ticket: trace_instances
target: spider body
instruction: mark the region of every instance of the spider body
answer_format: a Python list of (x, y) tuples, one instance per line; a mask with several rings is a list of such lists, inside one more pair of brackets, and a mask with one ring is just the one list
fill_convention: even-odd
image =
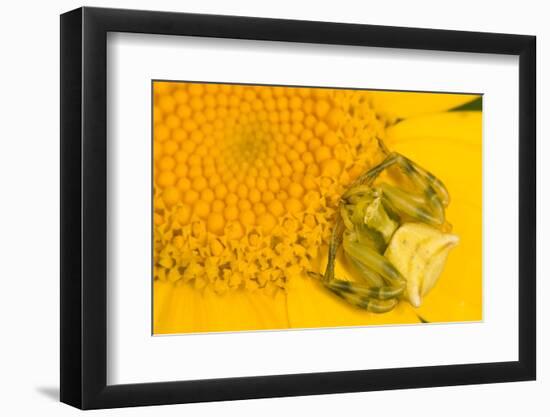
[[(325, 287), (351, 304), (375, 313), (382, 313), (392, 310), (402, 298), (407, 298), (415, 308), (420, 305), (421, 299), (435, 284), (443, 268), (449, 250), (459, 242), (457, 236), (442, 232), (448, 225), (445, 219), (445, 209), (449, 203), (449, 195), (443, 183), (432, 174), (399, 153), (390, 153), (382, 162), (359, 177), (341, 197), (339, 215), (330, 239), (327, 267), (321, 280)], [(336, 255), (340, 245), (347, 260), (361, 280), (351, 281), (336, 278), (334, 271)], [(408, 190), (384, 182), (373, 184), (379, 175), (391, 167), (397, 167), (413, 186)]]

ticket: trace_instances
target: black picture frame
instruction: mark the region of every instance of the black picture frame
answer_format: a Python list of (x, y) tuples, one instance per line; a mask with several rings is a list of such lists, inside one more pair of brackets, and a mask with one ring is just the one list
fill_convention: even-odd
[[(336, 393), (532, 380), (536, 378), (536, 135), (535, 127), (536, 89), (536, 38), (531, 36), (304, 21), (83, 7), (61, 15), (61, 306), (61, 401), (82, 409), (89, 409)], [(107, 180), (106, 41), (108, 32), (121, 32), (277, 41), (515, 55), (519, 57), (519, 271), (519, 361), (506, 362), (264, 376), (119, 385), (107, 385), (107, 252)]]

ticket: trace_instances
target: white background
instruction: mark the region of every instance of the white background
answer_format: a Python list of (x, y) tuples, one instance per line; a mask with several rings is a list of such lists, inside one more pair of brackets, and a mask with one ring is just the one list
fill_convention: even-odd
[[(518, 166), (518, 57), (504, 56), (280, 43), (236, 40), (219, 40), (128, 34), (111, 34), (108, 39), (108, 165), (109, 179), (108, 322), (108, 384), (116, 384), (329, 371), (511, 361), (517, 360), (517, 275), (508, 273), (518, 269), (518, 206), (509, 202), (517, 200)], [(483, 134), (484, 203), (483, 236), (483, 323), (441, 324), (426, 326), (396, 326), (298, 331), (228, 333), (162, 337), (151, 337), (149, 303), (151, 299), (150, 240), (151, 223), (150, 198), (151, 160), (150, 79), (175, 79), (327, 86), (484, 93)], [(346, 355), (326, 356), (326, 349), (340, 351), (345, 346)], [(503, 227), (509, 228), (508, 239), (501, 239)], [(403, 350), (403, 340), (414, 341)], [(219, 345), (224, 345), (224, 355), (219, 354)], [(198, 358), (208, 358), (208, 367)]]
[[(53, 4), (11, 2), (3, 8), (1, 29), (2, 63), (0, 69), (3, 81), (1, 106), (3, 147), (0, 156), (0, 175), (2, 186), (0, 257), (2, 262), (3, 294), (0, 310), (3, 330), (0, 359), (2, 399), (0, 409), (7, 415), (41, 414), (72, 415), (77, 411), (58, 403), (58, 293), (59, 253), (58, 249), (59, 171), (58, 141), (59, 133), (59, 37), (58, 14), (82, 4), (71, 1), (60, 1)], [(550, 311), (548, 304), (542, 306), (541, 295), (550, 291), (550, 285), (543, 278), (550, 273), (549, 264), (542, 259), (549, 246), (550, 226), (549, 220), (539, 215), (539, 325), (539, 361), (537, 382), (318, 396), (299, 398), (245, 401), (94, 412), (99, 415), (219, 415), (277, 415), (281, 413), (312, 413), (329, 416), (344, 412), (369, 414), (388, 412), (384, 404), (391, 404), (391, 414), (435, 416), (492, 415), (547, 414), (549, 407), (544, 396), (550, 389), (550, 367), (544, 353), (549, 348), (550, 328), (545, 323)], [(525, 1), (508, 6), (503, 2), (462, 1), (457, 3), (389, 1), (369, 5), (365, 2), (301, 2), (291, 1), (265, 2), (233, 0), (229, 2), (204, 0), (185, 3), (174, 1), (134, 1), (88, 2), (88, 5), (305, 19), (410, 26), (534, 34), (538, 36), (538, 73), (548, 72), (550, 30), (544, 18), (543, 2)], [(542, 190), (550, 176), (550, 168), (541, 166), (540, 162), (550, 157), (548, 146), (539, 139), (548, 134), (548, 123), (541, 120), (549, 96), (548, 83), (538, 78), (539, 157), (539, 214), (550, 211), (549, 191)]]

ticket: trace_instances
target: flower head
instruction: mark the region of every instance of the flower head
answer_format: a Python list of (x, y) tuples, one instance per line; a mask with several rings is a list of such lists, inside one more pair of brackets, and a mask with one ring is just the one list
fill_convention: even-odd
[[(353, 179), (384, 159), (384, 145), (405, 154), (431, 168), (435, 159), (449, 154), (444, 147), (438, 153), (417, 155), (425, 142), (416, 143), (412, 152), (400, 138), (423, 129), (406, 129), (409, 121), (425, 119), (435, 127), (430, 133), (437, 136), (461, 133), (465, 128), (431, 119), (429, 114), (472, 100), (472, 96), (375, 92), (371, 91), (161, 82), (154, 82), (154, 333), (178, 333), (200, 331), (224, 331), (389, 323), (413, 323), (421, 319), (440, 320), (474, 318), (480, 315), (479, 275), (473, 275), (470, 287), (472, 295), (455, 302), (446, 288), (458, 285), (449, 271), (418, 310), (402, 302), (390, 313), (376, 315), (351, 307), (327, 292), (308, 272), (320, 273), (326, 262), (327, 245), (338, 211), (339, 198)], [(464, 234), (465, 223), (458, 212), (461, 200), (469, 195), (447, 176), (444, 180), (457, 203), (449, 218), (465, 242), (455, 251), (471, 256), (477, 238), (475, 227)], [(466, 139), (473, 141), (475, 159), (479, 144), (476, 115), (459, 126), (475, 126)], [(433, 273), (415, 277), (421, 295), (435, 281)], [(340, 276), (351, 273), (344, 259), (337, 258), (336, 271)], [(444, 140), (435, 146), (447, 146)], [(479, 180), (474, 174), (472, 182)]]

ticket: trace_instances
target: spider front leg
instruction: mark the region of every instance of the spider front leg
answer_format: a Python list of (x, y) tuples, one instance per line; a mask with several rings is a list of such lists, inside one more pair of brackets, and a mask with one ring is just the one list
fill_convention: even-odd
[(445, 208), (449, 202), (449, 195), (447, 190), (443, 183), (432, 174), (412, 161), (400, 154), (393, 152), (388, 155), (384, 161), (361, 176), (356, 181), (356, 183), (371, 186), (374, 181), (382, 171), (396, 165), (401, 169), (402, 173), (410, 179), (419, 194), (411, 194), (397, 187), (384, 183), (379, 186), (385, 198), (396, 211), (403, 213), (414, 219), (435, 226), (442, 226), (445, 222)]
[(443, 182), (431, 173), (404, 156), (396, 152), (391, 152), (382, 162), (357, 178), (353, 185), (362, 184), (372, 185), (374, 181), (382, 171), (394, 165), (398, 165), (405, 174), (421, 189), (428, 189), (430, 186), (445, 207), (448, 206), (450, 199), (449, 194)]
[(326, 287), (336, 295), (352, 305), (370, 312), (379, 314), (388, 312), (394, 309), (398, 302), (397, 298), (393, 298), (388, 300), (379, 300), (372, 297), (370, 295), (361, 293), (362, 288), (357, 284), (352, 283), (348, 281), (336, 280), (330, 283), (324, 283)]

